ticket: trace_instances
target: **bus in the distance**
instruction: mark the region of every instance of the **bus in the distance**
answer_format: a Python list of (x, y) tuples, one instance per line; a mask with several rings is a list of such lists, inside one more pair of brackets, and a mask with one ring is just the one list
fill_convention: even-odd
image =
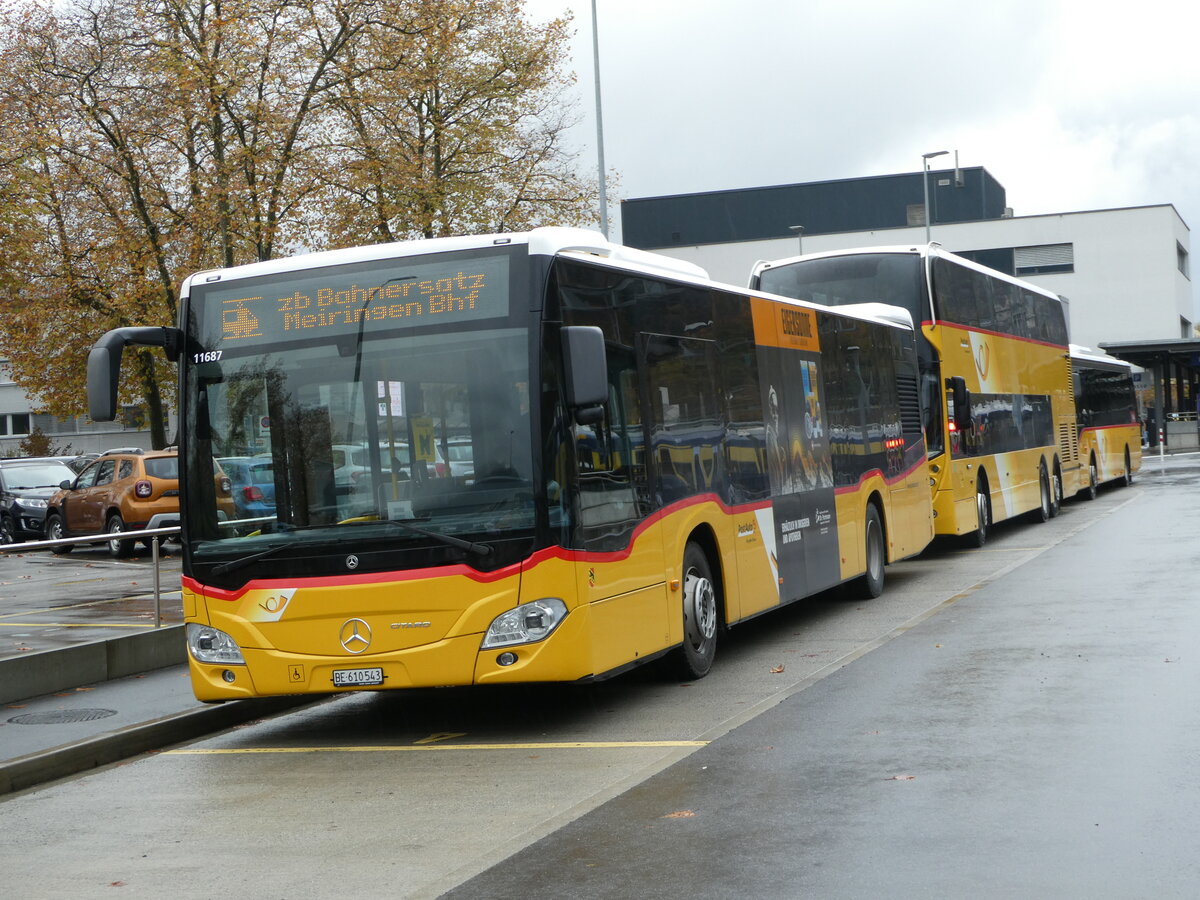
[[(913, 325), (904, 310), (874, 305), (836, 311), (714, 283), (696, 266), (611, 244), (594, 231), (539, 229), (533, 232), (374, 245), (204, 272), (184, 281), (177, 326), (118, 329), (102, 337), (89, 356), (89, 403), (94, 418), (112, 417), (123, 346), (162, 345), (179, 363), (183, 602), (193, 690), (201, 700), (368, 689), (599, 679), (665, 656), (685, 679), (707, 674), (724, 629), (836, 585), (873, 597), (882, 590), (885, 564), (921, 552), (932, 535)], [(268, 460), (274, 504), (257, 515), (221, 521), (212, 488), (214, 459)]]
[(759, 263), (751, 273), (750, 287), (832, 307), (874, 301), (904, 307), (921, 326), (917, 341), (921, 378), (921, 404), (928, 451), (936, 533), (962, 536), (972, 545), (983, 545), (992, 524), (1027, 513), (1042, 521), (1058, 513), (1066, 484), (1075, 484), (1079, 462), (1068, 349), (1068, 329), (1063, 301), (1055, 294), (950, 253), (936, 245), (855, 249)]
[(1075, 389), (1076, 415), (1078, 424), (1080, 469), (1078, 484), (1079, 496), (1087, 500), (1095, 499), (1099, 484), (1113, 480), (1128, 486), (1141, 464), (1142, 434), (1131, 364), (1116, 358), (1094, 354), (1089, 348), (1071, 344), (1071, 359)]

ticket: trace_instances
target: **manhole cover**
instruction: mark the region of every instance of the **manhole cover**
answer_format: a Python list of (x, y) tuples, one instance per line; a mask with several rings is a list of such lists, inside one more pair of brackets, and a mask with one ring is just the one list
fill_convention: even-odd
[(60, 710), (38, 713), (23, 714), (9, 719), (8, 723), (15, 724), (37, 725), (42, 724), (66, 724), (90, 721), (116, 715), (116, 710), (97, 708), (81, 708)]

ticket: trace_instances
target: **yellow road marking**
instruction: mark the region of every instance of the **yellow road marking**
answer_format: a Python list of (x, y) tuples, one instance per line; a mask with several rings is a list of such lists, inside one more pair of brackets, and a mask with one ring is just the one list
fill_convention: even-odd
[(222, 749), (180, 749), (164, 751), (162, 755), (239, 755), (281, 753), (352, 753), (460, 751), (597, 749), (643, 749), (703, 747), (708, 745), (708, 741), (695, 740), (691, 741), (612, 741), (546, 742), (475, 744), (431, 744), (396, 746), (304, 747)]

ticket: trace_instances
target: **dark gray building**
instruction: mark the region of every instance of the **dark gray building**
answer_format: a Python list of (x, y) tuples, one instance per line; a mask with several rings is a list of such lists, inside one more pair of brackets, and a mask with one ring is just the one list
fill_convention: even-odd
[[(803, 225), (803, 236), (895, 228), (925, 224), (922, 172), (624, 200), (621, 205), (622, 243), (639, 249), (658, 250), (675, 247), (796, 237), (790, 226)], [(1008, 214), (1005, 188), (982, 167), (929, 171), (928, 182), (931, 225), (998, 219)]]

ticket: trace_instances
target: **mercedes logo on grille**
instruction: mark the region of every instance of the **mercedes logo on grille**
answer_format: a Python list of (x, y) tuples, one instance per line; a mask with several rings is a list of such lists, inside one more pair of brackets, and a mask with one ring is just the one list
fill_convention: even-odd
[(348, 653), (357, 654), (364, 652), (370, 645), (372, 634), (370, 627), (364, 620), (356, 618), (346, 621), (341, 628), (339, 638), (341, 645)]
[(359, 566), (359, 558), (355, 555), (348, 555), (346, 558), (345, 563), (348, 569), (353, 570)]

